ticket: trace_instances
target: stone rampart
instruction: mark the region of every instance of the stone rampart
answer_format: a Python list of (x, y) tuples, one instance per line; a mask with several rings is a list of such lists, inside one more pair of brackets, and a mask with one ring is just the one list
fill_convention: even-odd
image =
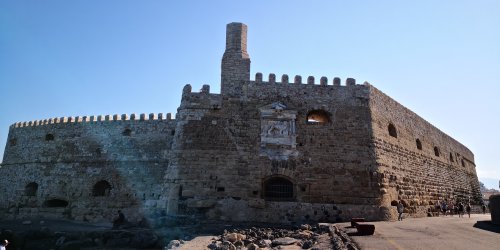
[(2, 165), (1, 188), (4, 198), (0, 204), (4, 216), (10, 218), (37, 217), (47, 217), (94, 221), (110, 221), (116, 213), (116, 209), (122, 209), (130, 220), (141, 220), (149, 211), (165, 208), (167, 198), (164, 193), (162, 179), (169, 162), (170, 150), (175, 131), (175, 123), (170, 114), (146, 115), (130, 115), (98, 116), (52, 119), (41, 121), (17, 123), (10, 127), (9, 136)]
[(373, 137), (378, 169), (372, 174), (379, 177), (381, 183), (380, 192), (386, 205), (393, 201), (402, 200), (407, 206), (408, 211), (416, 216), (427, 216), (427, 208), (432, 208), (437, 203), (444, 200), (451, 202), (472, 202), (472, 204), (482, 204), (481, 195), (472, 152), (463, 145), (441, 131), (410, 110), (401, 105), (374, 87), (370, 85), (370, 108), (373, 119)]

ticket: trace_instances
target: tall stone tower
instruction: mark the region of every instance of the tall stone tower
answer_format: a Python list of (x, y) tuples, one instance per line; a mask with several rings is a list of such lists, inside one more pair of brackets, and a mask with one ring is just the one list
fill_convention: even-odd
[(233, 95), (239, 93), (242, 83), (250, 80), (250, 59), (247, 50), (247, 26), (242, 23), (234, 23), (227, 24), (226, 30), (226, 46), (221, 65), (221, 94), (226, 95)]

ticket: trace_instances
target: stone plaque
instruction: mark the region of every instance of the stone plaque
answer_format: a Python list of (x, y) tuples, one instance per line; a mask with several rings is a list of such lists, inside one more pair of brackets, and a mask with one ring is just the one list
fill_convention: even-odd
[(267, 156), (271, 159), (276, 160), (280, 159), (285, 160), (292, 156), (297, 156), (298, 152), (296, 149), (296, 133), (295, 129), (296, 111), (287, 109), (286, 105), (280, 102), (276, 102), (260, 108), (261, 118), (261, 131), (260, 154), (262, 156)]

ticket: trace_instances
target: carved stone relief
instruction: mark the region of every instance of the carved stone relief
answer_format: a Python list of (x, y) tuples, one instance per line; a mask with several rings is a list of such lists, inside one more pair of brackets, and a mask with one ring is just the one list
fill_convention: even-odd
[(276, 102), (260, 108), (261, 118), (261, 132), (260, 155), (267, 156), (271, 159), (276, 160), (285, 160), (292, 156), (297, 156), (298, 152), (296, 149), (296, 133), (295, 129), (296, 111), (287, 109), (286, 105), (280, 102)]

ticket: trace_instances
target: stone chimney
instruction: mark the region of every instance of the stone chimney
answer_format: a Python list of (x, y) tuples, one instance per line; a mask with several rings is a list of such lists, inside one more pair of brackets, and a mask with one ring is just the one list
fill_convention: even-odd
[(243, 83), (250, 80), (250, 59), (247, 50), (247, 26), (242, 23), (234, 23), (235, 22), (226, 25), (226, 46), (221, 65), (221, 94), (230, 94), (228, 95), (239, 93), (238, 91)]

